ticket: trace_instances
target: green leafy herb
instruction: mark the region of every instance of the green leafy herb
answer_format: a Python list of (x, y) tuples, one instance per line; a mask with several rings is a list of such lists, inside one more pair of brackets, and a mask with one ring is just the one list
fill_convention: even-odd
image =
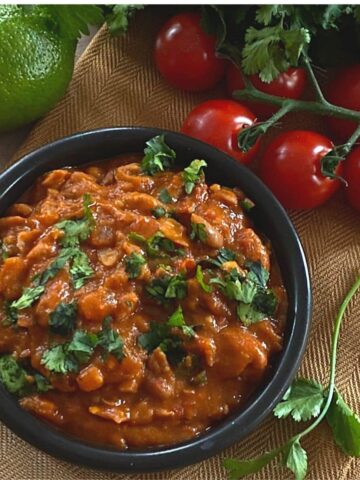
[(173, 363), (178, 363), (183, 358), (184, 354), (182, 347), (182, 341), (174, 329), (180, 329), (183, 334), (189, 337), (195, 336), (195, 332), (192, 327), (186, 325), (181, 307), (179, 306), (169, 318), (166, 323), (151, 322), (149, 332), (142, 334), (138, 337), (138, 344), (147, 351), (151, 352), (159, 347), (163, 350)]
[(198, 240), (204, 243), (206, 242), (207, 238), (207, 233), (205, 225), (201, 223), (191, 223), (191, 228), (190, 239), (193, 240)]
[(70, 303), (59, 303), (53, 312), (50, 313), (49, 318), (49, 327), (52, 332), (57, 334), (66, 335), (73, 332), (75, 328), (75, 324), (77, 315), (77, 305), (75, 301)]
[(0, 380), (9, 392), (18, 396), (22, 396), (26, 391), (28, 384), (26, 376), (26, 372), (18, 363), (15, 358), (9, 355), (7, 355), (0, 358)]
[(248, 276), (247, 274), (248, 279), (252, 281), (258, 285), (263, 288), (266, 288), (266, 285), (269, 279), (269, 272), (262, 267), (261, 263), (257, 261), (258, 262), (249, 261), (249, 260), (245, 262), (245, 266), (249, 271)]
[(172, 202), (172, 198), (169, 192), (166, 188), (164, 188), (160, 190), (159, 194), (159, 198), (161, 202), (165, 204), (169, 204)]
[(127, 31), (128, 27), (129, 21), (134, 14), (139, 10), (143, 9), (145, 7), (142, 5), (136, 5), (118, 4), (112, 6), (112, 10), (105, 16), (106, 21), (109, 31), (112, 36), (121, 35)]
[(33, 375), (37, 392), (41, 393), (45, 393), (51, 389), (52, 389), (52, 386), (48, 379), (36, 371)]
[(253, 298), (253, 304), (254, 308), (270, 317), (275, 314), (278, 303), (277, 298), (272, 290), (268, 289), (264, 289), (258, 288), (256, 294)]
[(60, 344), (52, 347), (44, 352), (42, 356), (41, 363), (43, 365), (51, 372), (65, 374), (71, 372), (76, 372), (78, 369), (78, 364), (76, 360), (73, 356), (68, 354), (67, 348), (67, 344)]
[(219, 249), (216, 259), (218, 266), (221, 266), (223, 263), (236, 260), (236, 253), (231, 250), (227, 248), (223, 247), (224, 248)]
[(12, 310), (19, 310), (27, 308), (33, 304), (42, 294), (44, 292), (45, 288), (42, 284), (38, 286), (25, 288), (21, 296), (18, 300), (12, 302), (10, 306), (11, 311)]
[(85, 281), (89, 279), (93, 274), (94, 272), (89, 262), (89, 258), (84, 252), (79, 249), (77, 249), (72, 258), (72, 262), (70, 268), (70, 273), (72, 277), (73, 286), (75, 290), (79, 289), (84, 285)]
[(146, 261), (144, 257), (140, 254), (135, 252), (132, 252), (129, 256), (125, 256), (124, 260), (125, 262), (125, 270), (131, 280), (136, 278), (141, 274), (142, 268), (146, 263)]
[(260, 312), (254, 308), (251, 304), (239, 303), (237, 306), (237, 315), (244, 325), (248, 326), (259, 321), (264, 319), (266, 315), (262, 312)]
[(38, 285), (45, 285), (48, 281), (56, 276), (59, 271), (63, 269), (66, 264), (76, 253), (77, 249), (75, 248), (63, 248), (60, 252), (56, 259), (52, 261), (48, 268), (44, 270), (44, 272), (33, 279), (34, 283)]
[(175, 161), (176, 157), (175, 151), (170, 148), (165, 142), (165, 135), (163, 134), (150, 139), (146, 144), (147, 146), (144, 150), (145, 155), (141, 163), (141, 168), (142, 172), (148, 175), (152, 176), (159, 172), (171, 169)]
[(206, 293), (210, 293), (212, 292), (212, 288), (211, 285), (206, 284), (205, 282), (203, 273), (202, 268), (200, 265), (197, 265), (196, 272), (196, 279), (200, 285), (204, 292), (205, 291)]
[(187, 293), (187, 283), (185, 277), (181, 274), (176, 275), (166, 275), (155, 278), (148, 284), (145, 288), (148, 294), (161, 303), (164, 303), (170, 299), (176, 299), (180, 300), (185, 298)]
[(104, 20), (102, 9), (95, 5), (72, 5), (38, 5), (33, 9), (42, 12), (46, 12), (60, 29), (63, 36), (70, 39), (75, 40), (79, 39), (82, 34), (89, 35), (90, 32), (88, 26), (89, 25), (99, 26)]
[(156, 218), (166, 217), (170, 216), (169, 214), (163, 207), (159, 206), (151, 210), (152, 215)]
[(316, 382), (300, 378), (294, 381), (285, 394), (282, 401), (275, 407), (274, 412), (275, 416), (279, 418), (284, 418), (291, 414), (292, 418), (296, 421), (308, 421), (313, 417), (317, 417), (319, 414), (323, 405), (324, 399), (324, 390), (322, 386)]
[(97, 335), (92, 333), (80, 330), (77, 330), (69, 344), (67, 346), (67, 353), (70, 353), (76, 360), (80, 364), (88, 362), (94, 352), (94, 350), (98, 343), (98, 339)]
[(182, 256), (184, 253), (184, 249), (177, 247), (173, 241), (165, 237), (165, 235), (159, 231), (147, 239), (141, 235), (134, 232), (130, 232), (128, 236), (129, 239), (141, 245), (146, 251), (149, 256), (154, 258), (158, 257), (163, 258), (168, 256), (168, 254), (172, 254)]
[(0, 241), (0, 257), (3, 261), (7, 259), (9, 256), (8, 252), (4, 243), (5, 242)]
[(199, 182), (203, 176), (203, 167), (207, 167), (207, 163), (203, 160), (193, 160), (188, 167), (185, 168), (182, 174), (182, 178), (184, 183), (185, 190), (187, 194), (191, 194), (195, 186), (195, 184)]
[(289, 469), (293, 472), (296, 480), (302, 480), (305, 478), (307, 471), (307, 456), (306, 451), (302, 448), (298, 439), (290, 443), (289, 447), (284, 452), (283, 464)]
[(6, 326), (12, 326), (16, 325), (17, 321), (17, 310), (11, 307), (11, 302), (9, 301), (5, 301), (4, 304), (5, 318), (3, 321), (3, 325)]
[(111, 317), (106, 317), (103, 322), (102, 329), (98, 336), (98, 345), (102, 347), (106, 352), (107, 354), (111, 354), (115, 356), (120, 361), (123, 357), (123, 347), (124, 343), (122, 339), (117, 332), (110, 327), (112, 319)]
[(360, 417), (354, 413), (345, 402), (338, 391), (335, 390), (332, 401), (326, 416), (327, 421), (331, 428), (334, 439), (337, 444), (345, 454), (352, 456), (360, 457)]
[(248, 198), (244, 198), (240, 203), (241, 208), (247, 213), (251, 211), (255, 206), (254, 202)]
[(65, 220), (54, 225), (58, 229), (64, 231), (64, 236), (61, 241), (62, 245), (65, 247), (79, 247), (80, 242), (84, 241), (88, 238), (95, 226), (95, 222), (90, 206), (92, 202), (89, 194), (85, 194), (83, 197), (83, 202), (84, 214), (82, 218), (77, 220)]

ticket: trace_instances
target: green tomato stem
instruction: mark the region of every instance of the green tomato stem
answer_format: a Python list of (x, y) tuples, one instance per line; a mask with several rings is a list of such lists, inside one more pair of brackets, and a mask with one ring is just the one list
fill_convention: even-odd
[(315, 75), (308, 56), (307, 53), (303, 52), (302, 55), (302, 60), (304, 64), (306, 70), (308, 74), (309, 79), (311, 82), (315, 91), (318, 101), (323, 104), (327, 104), (329, 103), (325, 98)]
[(271, 104), (281, 108), (287, 105), (289, 110), (298, 111), (303, 111), (318, 114), (320, 115), (333, 116), (354, 121), (360, 124), (360, 112), (334, 105), (328, 102), (324, 103), (317, 101), (309, 101), (288, 99), (272, 95), (259, 91), (253, 87), (249, 88), (248, 87), (242, 90), (238, 90), (234, 91), (233, 96), (236, 100), (243, 100), (254, 101)]

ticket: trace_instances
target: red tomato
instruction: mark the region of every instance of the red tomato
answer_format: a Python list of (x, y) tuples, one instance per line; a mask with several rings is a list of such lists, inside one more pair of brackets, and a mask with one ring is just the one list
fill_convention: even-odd
[[(328, 138), (316, 132), (299, 130), (285, 132), (276, 137), (267, 147), (260, 162), (260, 176), (283, 205), (284, 207), (292, 209), (308, 209), (313, 208), (327, 201), (340, 185), (339, 180), (330, 179), (321, 174), (321, 158), (333, 149), (333, 144)], [(336, 174), (341, 175), (341, 164), (336, 169)]]
[(345, 162), (344, 173), (344, 177), (348, 184), (345, 188), (345, 194), (348, 202), (351, 206), (360, 211), (360, 147), (357, 147), (352, 151), (348, 157)]
[(200, 104), (193, 109), (185, 120), (181, 130), (184, 133), (210, 144), (226, 153), (243, 164), (248, 164), (256, 152), (258, 146), (258, 142), (246, 153), (241, 152), (237, 144), (237, 135), (242, 129), (254, 124), (257, 118), (246, 108), (237, 102), (229, 100), (210, 100)]
[[(300, 68), (290, 68), (285, 72), (281, 73), (276, 79), (269, 83), (266, 83), (261, 80), (258, 75), (252, 75), (249, 77), (254, 86), (261, 91), (273, 95), (294, 99), (300, 98), (306, 86), (306, 73), (304, 69)], [(242, 90), (245, 86), (239, 69), (232, 62), (228, 66), (226, 74), (227, 88), (228, 93), (231, 97), (234, 90)], [(257, 102), (249, 102), (245, 104), (248, 104), (252, 111), (261, 119), (269, 117), (278, 109), (275, 107)]]
[(174, 16), (169, 19), (161, 29), (157, 36), (155, 46), (155, 61), (158, 69), (162, 75), (169, 83), (178, 88), (190, 91), (204, 91), (212, 88), (220, 81), (224, 74), (225, 68), (225, 61), (216, 57), (215, 52), (216, 39), (203, 31), (200, 25), (201, 16), (197, 13), (184, 13)]
[[(360, 110), (360, 64), (342, 69), (330, 83), (328, 87), (327, 98), (333, 104), (354, 110)], [(328, 123), (332, 132), (341, 142), (345, 143), (347, 139), (351, 136), (356, 127), (356, 123), (352, 121), (348, 120), (333, 118), (328, 117)]]

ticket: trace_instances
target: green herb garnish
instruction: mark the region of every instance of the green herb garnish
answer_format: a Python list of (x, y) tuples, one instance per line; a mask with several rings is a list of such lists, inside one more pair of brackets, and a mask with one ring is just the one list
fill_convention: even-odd
[(36, 392), (42, 393), (47, 391), (52, 388), (47, 378), (46, 378), (37, 372), (33, 373), (23, 368), (15, 358), (9, 355), (5, 355), (0, 358), (0, 381), (9, 392), (20, 397), (29, 394)]
[(125, 256), (124, 260), (125, 264), (125, 270), (131, 280), (136, 278), (141, 274), (142, 268), (146, 263), (146, 261), (144, 257), (140, 254), (135, 252), (132, 252), (129, 256)]
[(201, 223), (191, 223), (191, 228), (190, 239), (193, 240), (198, 240), (204, 243), (206, 242), (207, 238), (207, 233), (205, 225)]
[(170, 216), (166, 210), (163, 207), (159, 206), (151, 210), (152, 215), (156, 218), (158, 219), (159, 218), (166, 217)]
[(75, 301), (69, 303), (59, 303), (53, 312), (50, 313), (49, 318), (49, 324), (50, 330), (54, 333), (62, 335), (66, 335), (73, 332), (75, 328), (76, 319), (77, 315), (77, 305)]
[(207, 163), (203, 160), (193, 160), (188, 167), (186, 167), (182, 173), (182, 178), (184, 182), (184, 187), (187, 194), (191, 194), (194, 188), (196, 183), (200, 181), (204, 175), (203, 171), (203, 167), (207, 167)]
[(145, 155), (141, 163), (141, 168), (142, 172), (148, 175), (152, 176), (159, 172), (171, 169), (175, 161), (176, 157), (175, 151), (170, 148), (165, 142), (165, 135), (163, 134), (153, 138), (146, 142), (147, 147), (143, 150)]
[(165, 303), (167, 301), (171, 299), (176, 299), (180, 300), (185, 298), (187, 293), (187, 283), (185, 277), (181, 274), (176, 275), (166, 275), (158, 277), (152, 280), (145, 288), (148, 294), (155, 299), (161, 303)]
[(159, 199), (162, 203), (166, 204), (170, 204), (172, 201), (173, 200), (169, 192), (166, 188), (164, 188), (160, 190), (159, 195)]
[(212, 288), (211, 285), (206, 284), (205, 282), (203, 273), (202, 268), (200, 265), (197, 265), (196, 272), (196, 279), (200, 285), (203, 291), (207, 292), (205, 293), (210, 293), (212, 292)]
[(117, 360), (121, 360), (124, 356), (123, 351), (124, 342), (117, 332), (110, 327), (110, 322), (111, 324), (112, 318), (110, 317), (106, 317), (103, 322), (102, 329), (98, 336), (98, 345), (103, 348), (106, 353), (114, 355)]
[(159, 231), (147, 239), (143, 236), (134, 232), (129, 233), (128, 237), (131, 241), (135, 242), (143, 247), (146, 251), (149, 256), (155, 258), (162, 258), (166, 257), (170, 254), (181, 256), (185, 255), (184, 254), (184, 249), (177, 247), (173, 241), (165, 237), (165, 235)]

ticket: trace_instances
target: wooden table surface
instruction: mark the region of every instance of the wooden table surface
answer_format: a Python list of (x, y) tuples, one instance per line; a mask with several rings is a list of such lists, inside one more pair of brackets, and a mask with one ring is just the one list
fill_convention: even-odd
[[(32, 128), (33, 124), (31, 124), (11, 132), (0, 133), (0, 170), (4, 167), (6, 163), (10, 160), (16, 151), (24, 141)], [(85, 49), (96, 32), (98, 28), (91, 28), (90, 35), (80, 39), (77, 47), (75, 61), (76, 61)]]

